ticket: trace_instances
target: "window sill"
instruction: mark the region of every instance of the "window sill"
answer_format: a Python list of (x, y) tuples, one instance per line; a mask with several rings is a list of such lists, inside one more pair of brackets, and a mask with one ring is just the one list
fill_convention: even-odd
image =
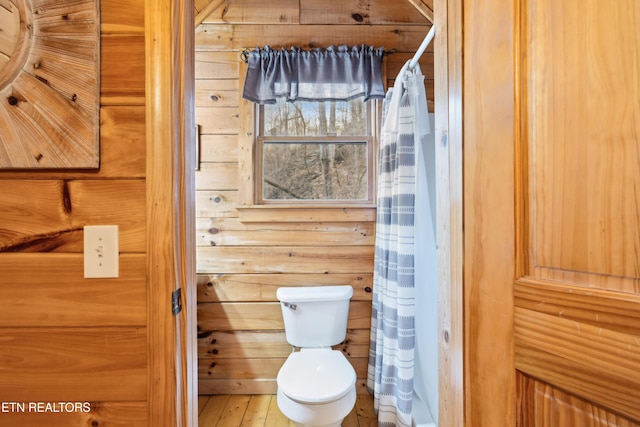
[(326, 206), (274, 205), (252, 205), (250, 206), (241, 206), (236, 208), (239, 213), (239, 218), (241, 222), (260, 222), (264, 223), (287, 222), (376, 222), (376, 206), (370, 205)]

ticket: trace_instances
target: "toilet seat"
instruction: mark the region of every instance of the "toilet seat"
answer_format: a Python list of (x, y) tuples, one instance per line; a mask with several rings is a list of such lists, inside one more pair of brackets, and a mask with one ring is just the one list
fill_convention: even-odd
[(329, 348), (318, 348), (316, 349), (303, 349), (290, 355), (281, 368), (277, 376), (277, 382), (279, 389), (289, 398), (301, 403), (324, 403), (337, 400), (345, 396), (355, 387), (356, 375), (354, 368), (340, 351)]

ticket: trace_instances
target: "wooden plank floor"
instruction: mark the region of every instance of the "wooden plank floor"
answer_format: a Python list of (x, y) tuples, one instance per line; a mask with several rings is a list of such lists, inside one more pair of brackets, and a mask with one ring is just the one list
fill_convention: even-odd
[[(294, 424), (281, 413), (278, 407), (275, 395), (214, 395), (210, 396), (199, 396), (199, 427), (294, 427)], [(373, 410), (373, 397), (366, 393), (357, 395), (356, 405), (353, 410), (343, 421), (342, 427), (377, 427), (376, 417)]]

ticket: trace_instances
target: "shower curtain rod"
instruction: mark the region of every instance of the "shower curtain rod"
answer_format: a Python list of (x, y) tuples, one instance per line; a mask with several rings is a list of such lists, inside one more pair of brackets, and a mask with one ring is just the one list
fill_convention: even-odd
[(409, 63), (408, 68), (410, 70), (412, 70), (418, 62), (419, 59), (433, 39), (435, 35), (435, 27), (433, 24), (431, 28), (425, 38), (416, 52), (414, 56)]

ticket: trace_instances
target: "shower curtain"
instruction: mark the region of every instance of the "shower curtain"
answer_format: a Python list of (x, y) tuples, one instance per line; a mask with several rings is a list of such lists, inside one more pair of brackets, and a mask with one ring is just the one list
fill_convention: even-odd
[(410, 427), (414, 386), (415, 314), (415, 274), (414, 261), (415, 255), (414, 220), (415, 216), (417, 148), (421, 139), (430, 132), (424, 85), (424, 78), (417, 64), (410, 70), (407, 62), (396, 78), (394, 87), (387, 93), (383, 105), (383, 124), (380, 146), (373, 297), (367, 387), (374, 397), (374, 406), (378, 416), (378, 426)]

